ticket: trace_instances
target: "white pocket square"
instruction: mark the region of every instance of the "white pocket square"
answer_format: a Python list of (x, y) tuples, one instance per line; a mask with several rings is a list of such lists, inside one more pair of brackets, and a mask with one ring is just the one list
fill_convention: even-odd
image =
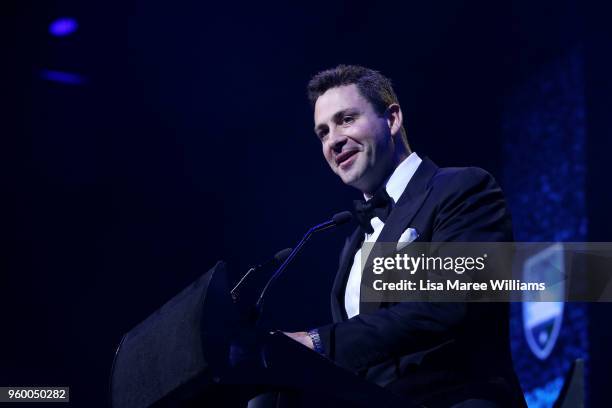
[(417, 230), (413, 228), (407, 228), (401, 235), (397, 244), (397, 251), (400, 251), (413, 241), (418, 238), (419, 234)]

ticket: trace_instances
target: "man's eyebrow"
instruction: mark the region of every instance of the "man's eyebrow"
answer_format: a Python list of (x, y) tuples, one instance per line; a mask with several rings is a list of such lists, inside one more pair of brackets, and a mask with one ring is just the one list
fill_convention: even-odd
[[(346, 114), (351, 111), (354, 111), (354, 108), (346, 108), (336, 112), (332, 117), (333, 121), (337, 122), (340, 119)], [(314, 130), (316, 134), (317, 132), (327, 125), (323, 123), (318, 125), (317, 125)]]

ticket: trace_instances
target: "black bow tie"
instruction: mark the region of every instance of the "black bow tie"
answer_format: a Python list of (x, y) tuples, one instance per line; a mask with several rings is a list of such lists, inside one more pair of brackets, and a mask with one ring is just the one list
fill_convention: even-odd
[(385, 222), (392, 209), (394, 203), (392, 199), (388, 194), (383, 186), (369, 201), (355, 200), (354, 205), (356, 217), (360, 225), (368, 234), (372, 234), (374, 230), (371, 225), (370, 220), (375, 217), (379, 218), (384, 222)]

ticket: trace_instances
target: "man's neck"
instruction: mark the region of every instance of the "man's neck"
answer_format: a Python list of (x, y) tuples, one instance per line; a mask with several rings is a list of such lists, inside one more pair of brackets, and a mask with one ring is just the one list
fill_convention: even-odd
[(393, 173), (397, 168), (412, 152), (409, 149), (408, 152), (404, 151), (396, 155), (393, 160), (393, 166), (388, 169), (385, 173), (380, 182), (373, 188), (367, 189), (368, 191), (362, 191), (364, 197), (368, 200), (373, 197), (375, 193), (385, 186), (387, 182)]

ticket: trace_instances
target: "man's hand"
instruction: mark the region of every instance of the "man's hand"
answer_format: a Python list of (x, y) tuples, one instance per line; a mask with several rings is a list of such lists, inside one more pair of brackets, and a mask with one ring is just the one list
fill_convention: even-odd
[(286, 335), (294, 340), (311, 349), (312, 350), (314, 350), (314, 345), (310, 336), (309, 336), (307, 332), (282, 332)]

